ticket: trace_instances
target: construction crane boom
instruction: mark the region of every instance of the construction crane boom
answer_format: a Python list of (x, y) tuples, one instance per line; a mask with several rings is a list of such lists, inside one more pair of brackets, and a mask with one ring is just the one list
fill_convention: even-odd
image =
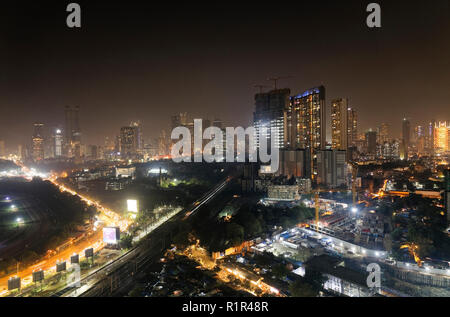
[(259, 88), (259, 93), (261, 94), (263, 92), (263, 88), (267, 88), (270, 86), (262, 85), (254, 85), (254, 88)]
[(269, 81), (273, 81), (274, 83), (274, 89), (277, 90), (278, 88), (277, 89), (277, 84), (278, 80), (282, 79), (286, 79), (294, 77), (292, 76), (276, 76), (278, 77), (273, 77), (266, 79)]

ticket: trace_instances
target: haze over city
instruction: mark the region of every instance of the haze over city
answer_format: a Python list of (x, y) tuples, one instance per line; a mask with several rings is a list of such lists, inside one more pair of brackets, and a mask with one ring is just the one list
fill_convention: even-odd
[(383, 28), (372, 30), (365, 26), (365, 3), (361, 1), (345, 1), (283, 2), (279, 3), (259, 2), (148, 4), (138, 1), (124, 7), (121, 3), (87, 2), (83, 5), (83, 27), (76, 31), (65, 27), (65, 3), (49, 4), (44, 1), (23, 6), (8, 4), (1, 9), (2, 54), (0, 134), (8, 141), (6, 146), (12, 150), (29, 141), (34, 121), (43, 122), (49, 127), (62, 124), (65, 106), (80, 106), (82, 136), (88, 144), (102, 144), (106, 136), (115, 137), (119, 127), (133, 120), (141, 120), (145, 139), (155, 138), (170, 122), (170, 116), (187, 110), (196, 117), (220, 117), (229, 126), (250, 126), (252, 119), (255, 85), (274, 86), (267, 78), (275, 76), (294, 76), (277, 83), (281, 87), (289, 87), (294, 94), (321, 84), (325, 85), (327, 105), (332, 98), (348, 97), (350, 105), (358, 109), (361, 133), (385, 121), (391, 124), (394, 135), (400, 136), (400, 124), (403, 117), (422, 123), (434, 119), (448, 120), (450, 94), (447, 88), (450, 74), (447, 57), (450, 51), (448, 1), (434, 1), (432, 7), (425, 2), (393, 1), (383, 3)]
[[(0, 13), (0, 303), (16, 298), (50, 297), (53, 302), (44, 309), (62, 314), (73, 308), (53, 309), (58, 297), (114, 297), (113, 306), (97, 302), (103, 316), (106, 308), (131, 307), (130, 313), (153, 313), (157, 307), (168, 313), (205, 313), (268, 312), (278, 315), (283, 308), (293, 308), (299, 313), (307, 308), (339, 310), (337, 304), (324, 305), (326, 298), (335, 297), (345, 312), (362, 298), (380, 298), (380, 310), (390, 297), (450, 297), (450, 4), (449, 0), (372, 2), (359, 0), (274, 2), (247, 1), (171, 2), (165, 3), (93, 1), (52, 3), (39, 1), (3, 4)], [(136, 309), (130, 297), (145, 305), (143, 310)]]

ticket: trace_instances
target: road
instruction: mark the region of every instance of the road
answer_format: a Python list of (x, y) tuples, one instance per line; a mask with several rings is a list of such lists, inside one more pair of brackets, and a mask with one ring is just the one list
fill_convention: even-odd
[[(98, 251), (104, 247), (101, 228), (97, 230), (88, 232), (87, 237), (76, 243), (68, 245), (69, 247), (54, 255), (49, 258), (43, 257), (39, 263), (24, 268), (20, 267), (21, 270), (16, 274), (11, 274), (0, 278), (0, 296), (4, 296), (8, 295), (7, 287), (8, 279), (14, 276), (19, 276), (22, 280), (22, 288), (31, 285), (31, 275), (34, 270), (42, 269), (45, 273), (45, 275), (53, 273), (55, 269), (56, 262), (59, 260), (67, 260), (75, 253), (82, 255), (84, 250), (88, 248), (94, 248), (94, 251)], [(95, 201), (83, 196), (76, 192), (56, 182), (54, 178), (47, 179), (56, 186), (63, 192), (68, 192), (78, 197), (89, 205), (95, 205), (101, 213), (100, 215), (107, 225), (120, 227), (121, 231), (125, 231), (130, 224), (130, 222), (122, 218), (115, 212), (106, 208)], [(50, 221), (44, 221), (46, 226)]]
[(187, 210), (181, 211), (151, 232), (135, 247), (116, 259), (111, 261), (102, 267), (81, 279), (80, 283), (82, 287), (77, 287), (73, 284), (54, 294), (53, 296), (71, 297), (78, 296), (108, 296), (114, 292), (126, 287), (132, 282), (136, 274), (149, 263), (154, 260), (170, 245), (171, 233), (177, 225), (179, 221), (185, 221), (199, 210), (200, 207), (210, 201), (220, 193), (230, 183), (232, 178), (228, 178), (216, 186), (191, 205)]

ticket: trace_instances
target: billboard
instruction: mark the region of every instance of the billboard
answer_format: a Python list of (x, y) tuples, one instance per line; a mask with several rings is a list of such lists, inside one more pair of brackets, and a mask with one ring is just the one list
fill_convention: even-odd
[(58, 263), (56, 265), (56, 272), (58, 273), (66, 270), (66, 261)]
[(136, 172), (136, 168), (134, 167), (116, 167), (115, 174), (116, 178), (119, 178), (130, 177), (134, 178)]
[(87, 258), (92, 257), (94, 256), (94, 252), (93, 248), (89, 248), (85, 250), (85, 257)]
[(79, 255), (77, 254), (75, 254), (70, 257), (71, 264), (78, 264), (79, 262)]
[(38, 270), (40, 271), (36, 271), (32, 273), (32, 279), (34, 283), (35, 281), (35, 283), (43, 280), (44, 278), (44, 271), (42, 270)]
[(11, 277), (8, 281), (8, 290), (20, 289), (21, 285), (21, 281), (20, 277)]
[(103, 241), (108, 244), (118, 244), (118, 243), (120, 239), (120, 231), (119, 227), (104, 227), (103, 230)]
[(136, 200), (127, 200), (127, 211), (129, 212), (138, 213), (138, 201)]

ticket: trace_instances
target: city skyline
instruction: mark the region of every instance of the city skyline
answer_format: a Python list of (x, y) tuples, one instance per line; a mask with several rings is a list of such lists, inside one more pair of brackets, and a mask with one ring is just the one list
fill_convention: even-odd
[(403, 0), (370, 2), (362, 0), (273, 1), (181, 2), (139, 2), (115, 3), (103, 0), (51, 4), (42, 0), (29, 4), (8, 2), (0, 11), (0, 261), (0, 297), (77, 297), (144, 298), (148, 313), (161, 306), (165, 312), (276, 312), (281, 307), (301, 307), (293, 298), (368, 297), (450, 297), (450, 62), (450, 1)]
[[(217, 115), (234, 126), (249, 126), (252, 120), (254, 85), (261, 84), (268, 90), (273, 83), (265, 79), (274, 76), (293, 76), (279, 81), (278, 86), (290, 88), (293, 95), (322, 84), (327, 88), (326, 107), (329, 115), (331, 99), (348, 98), (349, 104), (359, 111), (360, 132), (377, 126), (372, 123), (389, 121), (393, 135), (401, 135), (400, 119), (407, 117), (413, 121), (448, 120), (450, 95), (445, 87), (450, 72), (444, 57), (449, 53), (448, 35), (448, 2), (438, 2), (422, 16), (424, 4), (398, 1), (384, 4), (383, 29), (370, 31), (364, 24), (365, 15), (364, 4), (356, 1), (340, 4), (325, 1), (320, 3), (285, 4), (291, 13), (262, 4), (257, 8), (258, 15), (252, 14), (254, 8), (249, 3), (238, 7), (234, 2), (228, 5), (214, 4), (210, 7), (158, 5), (156, 12), (142, 3), (121, 12), (119, 5), (83, 4), (83, 29), (71, 31), (64, 26), (65, 8), (30, 5), (17, 14), (20, 7), (12, 5), (3, 11), (10, 15), (1, 20), (9, 25), (2, 28), (7, 45), (0, 58), (4, 62), (0, 103), (7, 106), (0, 119), (0, 133), (8, 149), (28, 142), (32, 124), (38, 121), (50, 126), (62, 124), (65, 106), (80, 106), (81, 128), (86, 144), (101, 144), (106, 136), (114, 137), (118, 127), (138, 118), (142, 121), (144, 138), (155, 138), (170, 122), (170, 115), (187, 110), (198, 117)], [(306, 36), (316, 45), (314, 50), (306, 48), (301, 41)], [(293, 22), (294, 12), (304, 12), (304, 22)], [(302, 23), (315, 25), (313, 32), (303, 33)], [(174, 12), (174, 20), (169, 25), (164, 16), (169, 12)], [(97, 124), (96, 113), (103, 114), (102, 124)], [(180, 63), (177, 57), (185, 56), (190, 63)], [(164, 38), (157, 34), (162, 28), (168, 32)], [(33, 46), (36, 53), (23, 59)], [(230, 18), (235, 22), (232, 27), (225, 24)], [(291, 43), (289, 50), (283, 49), (285, 43)], [(329, 127), (326, 138), (330, 141), (331, 133)], [(357, 57), (349, 58), (350, 51)], [(416, 41), (424, 43), (417, 48)]]

